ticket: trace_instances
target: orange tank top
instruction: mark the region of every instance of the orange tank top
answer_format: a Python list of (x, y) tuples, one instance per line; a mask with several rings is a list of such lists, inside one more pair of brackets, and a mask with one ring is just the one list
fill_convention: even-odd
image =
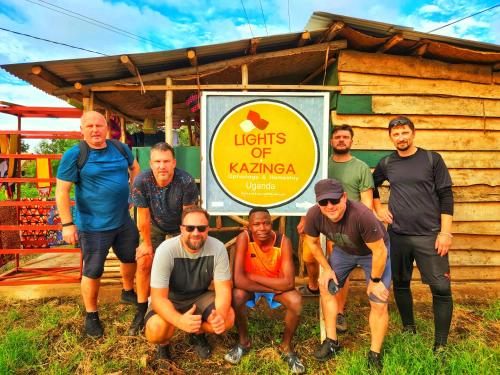
[(283, 236), (280, 234), (278, 235), (274, 232), (275, 239), (273, 247), (264, 252), (257, 243), (253, 239), (252, 234), (248, 231), (246, 231), (248, 238), (248, 244), (247, 251), (245, 255), (245, 272), (256, 274), (267, 277), (278, 277), (281, 267), (281, 249)]

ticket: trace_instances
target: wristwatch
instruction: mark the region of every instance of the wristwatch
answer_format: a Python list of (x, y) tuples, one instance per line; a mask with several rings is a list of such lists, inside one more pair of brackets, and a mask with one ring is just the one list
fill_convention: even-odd
[(381, 280), (381, 278), (379, 277), (374, 277), (370, 276), (370, 280), (375, 283), (379, 283)]

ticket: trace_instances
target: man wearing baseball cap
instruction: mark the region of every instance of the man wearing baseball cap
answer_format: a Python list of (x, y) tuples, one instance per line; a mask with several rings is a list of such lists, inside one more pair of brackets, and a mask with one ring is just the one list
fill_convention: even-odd
[[(317, 360), (326, 361), (340, 351), (341, 347), (337, 339), (336, 327), (337, 301), (334, 295), (344, 284), (351, 271), (358, 265), (364, 269), (367, 286), (367, 293), (371, 308), (369, 318), (371, 334), (371, 346), (368, 355), (368, 363), (378, 369), (382, 368), (381, 350), (388, 323), (388, 300), (391, 277), (389, 237), (383, 225), (364, 204), (349, 200), (339, 181), (332, 179), (324, 179), (315, 184), (315, 191), (317, 204), (309, 209), (306, 216), (305, 233), (305, 242), (310, 248), (314, 257), (323, 268), (323, 272), (319, 278), (320, 299), (325, 321), (326, 337), (318, 351), (314, 354)], [(320, 245), (319, 234), (324, 234), (327, 238), (335, 243), (333, 252), (327, 260)]]

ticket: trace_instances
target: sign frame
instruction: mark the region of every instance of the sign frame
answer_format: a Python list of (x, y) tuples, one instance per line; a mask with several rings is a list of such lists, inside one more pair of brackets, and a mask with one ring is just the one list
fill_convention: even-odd
[[(295, 97), (317, 98), (321, 100), (322, 106), (321, 121), (321, 125), (316, 124), (316, 129), (309, 123), (309, 119), (287, 102), (284, 103), (303, 116), (307, 120), (309, 128), (317, 140), (318, 154), (318, 168), (308, 184), (307, 191), (312, 190), (315, 182), (327, 176), (328, 160), (329, 134), (330, 123), (329, 119), (330, 113), (330, 92), (252, 92), (204, 91), (201, 97), (201, 133), (200, 146), (201, 168), (201, 205), (212, 215), (247, 215), (251, 206), (236, 200), (228, 192), (224, 190), (211, 167), (210, 159), (212, 138), (217, 131), (218, 124), (212, 127), (214, 131), (209, 134), (208, 117), (208, 107), (209, 97), (219, 96), (248, 98), (233, 108), (237, 108), (260, 99), (264, 101), (276, 101), (280, 103), (280, 98)], [(304, 216), (309, 207), (315, 204), (315, 200), (307, 201), (308, 206), (303, 205), (291, 211), (294, 200), (302, 196), (304, 192), (292, 200), (278, 206), (267, 207), (272, 215), (287, 216)], [(215, 207), (207, 201), (207, 178), (210, 174), (210, 180), (216, 181), (210, 188), (219, 189), (226, 197), (226, 203), (230, 203), (229, 208)], [(220, 117), (219, 122), (233, 110), (231, 108), (225, 115)]]

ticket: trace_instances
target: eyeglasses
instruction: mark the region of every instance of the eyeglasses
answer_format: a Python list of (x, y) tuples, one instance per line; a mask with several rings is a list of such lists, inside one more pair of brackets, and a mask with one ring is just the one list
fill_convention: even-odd
[(410, 126), (410, 122), (408, 119), (402, 118), (397, 118), (399, 119), (395, 119), (391, 121), (390, 120), (389, 127), (391, 128), (397, 126), (403, 125), (407, 125)]
[(196, 229), (201, 233), (206, 231), (208, 229), (208, 225), (180, 225), (183, 226), (186, 230), (186, 231), (191, 233), (192, 232)]
[(318, 201), (318, 204), (323, 207), (328, 205), (328, 203), (333, 204), (331, 205), (335, 205), (339, 203), (340, 203), (341, 198), (337, 198), (339, 199), (325, 199)]

